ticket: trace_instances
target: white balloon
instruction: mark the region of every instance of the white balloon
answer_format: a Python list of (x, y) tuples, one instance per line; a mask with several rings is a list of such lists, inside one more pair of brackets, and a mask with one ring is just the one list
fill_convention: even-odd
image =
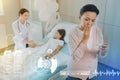
[(36, 9), (39, 13), (38, 12), (40, 20), (44, 21), (48, 21), (52, 14), (56, 12), (58, 9), (58, 5), (56, 1), (57, 0), (35, 0), (35, 5), (34, 3), (35, 11)]

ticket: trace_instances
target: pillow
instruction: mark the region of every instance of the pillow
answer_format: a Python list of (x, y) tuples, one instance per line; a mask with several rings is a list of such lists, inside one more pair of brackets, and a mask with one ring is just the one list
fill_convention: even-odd
[(69, 56), (70, 56), (70, 52), (68, 44), (64, 44), (63, 48), (60, 50), (60, 51)]
[(79, 25), (73, 23), (62, 21), (56, 25), (55, 26), (51, 31), (51, 33), (50, 31), (47, 35), (48, 38), (53, 38), (55, 34), (55, 32), (59, 29), (65, 29), (66, 33), (66, 34), (64, 39), (66, 44), (67, 43), (69, 42), (69, 35), (70, 31), (76, 27), (77, 26)]

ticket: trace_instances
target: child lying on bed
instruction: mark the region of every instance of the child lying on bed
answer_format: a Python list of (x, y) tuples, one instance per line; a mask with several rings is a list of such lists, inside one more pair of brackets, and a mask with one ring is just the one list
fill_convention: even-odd
[[(26, 64), (32, 65), (36, 65), (39, 58), (42, 57), (46, 57), (44, 58), (49, 59), (55, 56), (57, 59), (59, 63), (60, 61), (60, 65), (63, 63), (59, 60), (62, 60), (60, 58), (64, 56), (66, 56), (66, 55), (60, 52), (59, 54), (59, 52), (62, 47), (63, 47), (64, 43), (64, 38), (66, 33), (64, 29), (58, 29), (55, 34), (54, 37), (49, 39), (47, 43), (42, 44), (38, 44), (36, 48), (31, 48), (26, 51), (30, 50), (32, 54), (29, 56), (28, 57), (25, 63)], [(49, 50), (51, 51), (48, 51)]]
[[(54, 37), (49, 39), (47, 43), (39, 42), (41, 43), (36, 44), (36, 47), (34, 48), (30, 48), (26, 49), (29, 50), (33, 53), (38, 54), (44, 54), (42, 53), (46, 54), (47, 53), (49, 54), (44, 57), (47, 59), (48, 59), (57, 54), (63, 46), (64, 44), (64, 38), (66, 33), (64, 29), (58, 29), (55, 34)], [(47, 50), (50, 50), (51, 54), (48, 53), (49, 51)]]
[[(47, 59), (49, 59), (58, 53), (63, 46), (64, 44), (65, 30), (63, 29), (58, 29), (55, 34), (54, 37), (54, 38), (49, 39), (47, 43), (46, 44), (42, 44), (42, 45), (47, 45), (46, 47), (47, 49), (45, 53), (43, 53), (47, 55), (44, 57)], [(40, 46), (41, 46), (41, 44), (39, 44), (37, 45)], [(48, 51), (49, 50), (51, 51)], [(46, 53), (47, 53), (48, 54), (46, 54)]]
[(49, 47), (49, 49), (53, 50), (52, 51), (52, 53), (48, 53), (45, 57), (47, 59), (49, 59), (58, 53), (64, 44), (65, 30), (63, 29), (58, 29), (56, 33), (55, 34), (54, 38), (53, 38), (48, 41)]

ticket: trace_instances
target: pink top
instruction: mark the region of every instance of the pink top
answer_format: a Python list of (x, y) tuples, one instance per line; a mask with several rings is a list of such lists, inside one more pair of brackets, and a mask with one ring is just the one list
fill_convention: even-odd
[[(85, 79), (88, 77), (90, 78), (94, 76), (94, 71), (98, 70), (97, 69), (98, 55), (98, 46), (96, 45), (99, 40), (97, 39), (101, 39), (98, 37), (102, 35), (102, 34), (99, 29), (98, 31), (96, 27), (96, 31), (94, 31), (95, 33), (94, 32), (92, 39), (93, 37), (93, 41), (94, 40), (92, 44), (92, 48), (90, 50), (85, 44), (81, 43), (80, 46), (78, 46), (81, 41), (83, 36), (83, 32), (78, 28), (80, 27), (76, 27), (75, 29), (71, 31), (69, 38), (69, 43), (71, 54), (71, 58), (68, 65), (68, 70), (70, 71), (69, 76), (80, 78), (84, 80)], [(90, 75), (85, 75), (86, 73), (87, 72), (88, 72), (87, 74), (89, 74), (90, 71)], [(81, 75), (82, 73), (83, 75)]]

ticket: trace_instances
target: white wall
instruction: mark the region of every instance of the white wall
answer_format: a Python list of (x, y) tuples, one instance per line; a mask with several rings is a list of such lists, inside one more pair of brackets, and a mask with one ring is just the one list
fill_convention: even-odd
[(120, 56), (120, 34), (119, 36), (120, 32), (120, 26), (119, 22), (120, 24), (119, 18), (120, 20), (120, 9), (119, 11), (120, 4), (119, 6), (120, 0), (110, 0), (112, 1), (107, 0), (106, 7), (105, 18), (104, 22), (103, 26), (104, 24), (104, 28), (103, 30), (105, 42), (109, 43), (110, 47), (109, 46), (109, 51), (108, 56), (104, 59), (99, 60), (101, 61), (101, 62), (113, 67), (119, 69), (120, 71), (120, 64), (119, 60)]
[(0, 49), (6, 47), (7, 47), (7, 40), (6, 31), (5, 24), (0, 24)]
[(81, 7), (85, 5), (86, 4), (95, 4), (98, 8), (100, 11), (99, 19), (100, 17), (99, 21), (102, 22), (103, 22), (105, 13), (105, 8), (106, 0), (59, 0), (60, 7), (60, 11), (59, 9), (61, 15), (64, 20), (70, 21), (75, 23), (79, 23), (79, 14)]
[(0, 16), (0, 23), (6, 24), (6, 28), (7, 32), (6, 30), (7, 34), (12, 33), (13, 33), (11, 26), (12, 22), (17, 19), (19, 8), (20, 10), (20, 0), (3, 0), (3, 4), (4, 14), (3, 16)]
[[(6, 25), (3, 27), (5, 27), (6, 35), (7, 37), (8, 34), (13, 35), (13, 33), (11, 25), (13, 21), (17, 19), (19, 8), (20, 10), (20, 0), (2, 0), (3, 2), (3, 10), (4, 8), (3, 12), (4, 10), (4, 15), (0, 16), (0, 24)], [(4, 33), (2, 32), (4, 31), (0, 31), (0, 34)], [(7, 45), (11, 44), (13, 43), (8, 43), (7, 41), (8, 44)]]

